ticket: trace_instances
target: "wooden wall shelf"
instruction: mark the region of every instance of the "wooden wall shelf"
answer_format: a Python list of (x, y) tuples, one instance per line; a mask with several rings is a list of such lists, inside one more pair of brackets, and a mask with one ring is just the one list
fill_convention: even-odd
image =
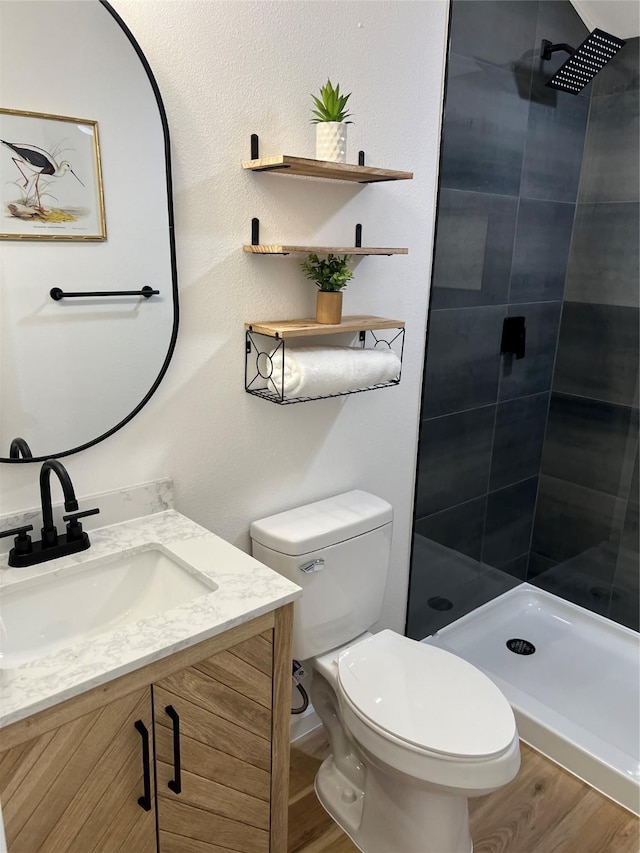
[[(404, 322), (370, 315), (344, 316), (339, 324), (320, 324), (310, 318), (245, 323), (245, 389), (248, 393), (281, 405), (342, 396), (396, 385), (400, 382), (405, 333)], [(268, 171), (286, 175), (360, 183), (373, 183), (413, 179), (413, 173), (365, 166), (365, 151), (358, 152), (358, 165), (332, 162), (282, 155), (259, 158), (259, 135), (251, 134), (251, 159), (242, 162), (243, 169), (256, 172)], [(314, 378), (310, 381), (285, 381), (285, 351), (292, 347), (288, 357), (288, 367), (295, 361), (295, 346), (288, 343), (288, 339), (345, 334), (357, 339), (362, 350), (386, 347), (399, 359), (379, 359), (371, 353), (367, 357), (375, 366), (367, 371), (362, 357), (349, 352), (348, 357), (360, 359), (357, 370), (347, 370), (331, 356), (325, 359), (324, 381)], [(243, 246), (244, 253), (263, 255), (323, 255), (384, 256), (408, 254), (408, 247), (368, 247), (362, 245), (362, 224), (356, 224), (354, 245), (348, 246), (316, 246), (281, 244), (262, 244), (260, 240), (260, 220), (254, 216), (251, 221), (251, 243)], [(378, 379), (383, 381), (361, 387), (364, 381), (374, 382)], [(305, 355), (299, 349), (297, 359), (304, 359)], [(306, 393), (312, 396), (290, 396)]]
[(284, 154), (275, 156), (250, 160), (242, 162), (242, 169), (258, 172), (269, 171), (285, 175), (310, 177), (360, 183), (375, 183), (413, 179), (413, 173), (368, 166), (338, 163), (298, 157)]
[(313, 319), (303, 319), (259, 322), (245, 323), (245, 330), (283, 339), (319, 335), (326, 335), (388, 329), (399, 329), (405, 326), (405, 322), (369, 315), (344, 316), (340, 324), (332, 325), (318, 323)]
[[(344, 316), (340, 325), (319, 324), (313, 319), (285, 320), (245, 323), (245, 392), (279, 405), (287, 405), (349, 395), (398, 385), (400, 381), (404, 346), (404, 322), (370, 315)], [(296, 381), (294, 354), (302, 349), (290, 348), (290, 339), (346, 334), (352, 338), (350, 348), (356, 351), (389, 348), (397, 357), (396, 363), (391, 362), (388, 366), (398, 370), (397, 375), (387, 379), (389, 372), (378, 373), (374, 371), (368, 374), (370, 380), (381, 379), (375, 384), (363, 384), (362, 374), (346, 373), (353, 378), (344, 382), (340, 381), (343, 377), (333, 361), (332, 382)], [(288, 359), (291, 370), (291, 356), (294, 360), (293, 376), (286, 380)], [(327, 353), (336, 347), (327, 343)], [(298, 395), (289, 389), (296, 389)], [(377, 354), (383, 357), (384, 351)]]
[(284, 245), (285, 244), (261, 245), (246, 244), (242, 247), (244, 252), (262, 255), (277, 255), (300, 254), (326, 254), (331, 253), (341, 255), (347, 254), (360, 256), (373, 255), (408, 255), (408, 248), (394, 248), (362, 247), (346, 246), (348, 247)]

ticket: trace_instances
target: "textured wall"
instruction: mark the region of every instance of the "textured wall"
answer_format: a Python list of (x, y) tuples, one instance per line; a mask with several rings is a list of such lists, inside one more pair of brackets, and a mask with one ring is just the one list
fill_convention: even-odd
[[(356, 487), (369, 490), (392, 502), (396, 513), (391, 575), (383, 617), (385, 624), (401, 629), (404, 621), (420, 389), (433, 230), (447, 8), (446, 2), (201, 2), (114, 0), (114, 5), (137, 37), (154, 71), (165, 102), (172, 136), (181, 326), (175, 357), (153, 401), (129, 425), (104, 443), (68, 460), (68, 467), (81, 495), (166, 476), (175, 478), (177, 508), (239, 547), (248, 548), (248, 524), (254, 518)], [(405, 364), (399, 387), (349, 397), (280, 408), (244, 393), (244, 321), (309, 316), (313, 310), (316, 289), (303, 276), (296, 258), (244, 256), (240, 245), (249, 241), (251, 216), (261, 217), (263, 241), (350, 243), (356, 221), (363, 224), (364, 244), (409, 246), (408, 257), (362, 258), (345, 295), (345, 313), (373, 313), (407, 320)], [(352, 161), (363, 148), (370, 164), (415, 171), (414, 182), (361, 186), (243, 173), (239, 161), (249, 156), (249, 134), (260, 133), (262, 152), (314, 156), (314, 129), (309, 123), (310, 96), (329, 76), (353, 94), (348, 156)], [(36, 467), (2, 468), (2, 511), (35, 505), (37, 498)]]

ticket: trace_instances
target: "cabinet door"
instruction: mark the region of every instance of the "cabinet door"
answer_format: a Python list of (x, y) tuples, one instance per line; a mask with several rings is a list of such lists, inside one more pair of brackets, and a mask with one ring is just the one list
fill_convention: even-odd
[[(137, 802), (144, 794), (142, 737), (134, 724), (141, 720), (151, 736), (151, 690), (145, 688), (10, 749), (0, 753), (0, 793), (9, 853), (148, 853), (156, 853), (155, 813), (151, 796), (151, 810), (147, 811)], [(153, 793), (153, 775), (149, 785)]]
[[(153, 685), (158, 795), (157, 805), (161, 853), (269, 853), (272, 702), (272, 673), (273, 631), (266, 631)], [(176, 791), (176, 746), (180, 742), (180, 793)], [(179, 740), (174, 721), (178, 715)]]

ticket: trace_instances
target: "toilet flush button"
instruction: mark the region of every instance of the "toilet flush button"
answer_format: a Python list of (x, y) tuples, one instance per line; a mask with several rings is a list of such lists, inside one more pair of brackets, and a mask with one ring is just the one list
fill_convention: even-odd
[(357, 798), (355, 793), (353, 789), (348, 787), (344, 789), (342, 793), (341, 798), (345, 803), (353, 803)]

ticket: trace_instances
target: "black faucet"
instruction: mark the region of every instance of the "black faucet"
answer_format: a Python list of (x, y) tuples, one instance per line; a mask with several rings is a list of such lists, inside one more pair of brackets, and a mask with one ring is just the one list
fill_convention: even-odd
[[(99, 508), (78, 512), (78, 504), (71, 479), (65, 467), (57, 459), (49, 459), (43, 463), (40, 473), (40, 489), (43, 526), (41, 532), (42, 540), (33, 543), (27, 532), (33, 529), (32, 525), (1, 532), (0, 537), (15, 535), (14, 546), (9, 553), (8, 564), (13, 567), (26, 567), (90, 548), (90, 540), (78, 519), (99, 513)], [(52, 471), (56, 473), (62, 487), (64, 498), (64, 507), (67, 513), (62, 519), (67, 522), (66, 533), (59, 536), (53, 521), (50, 478)]]
[(70, 477), (65, 467), (57, 460), (51, 459), (45, 461), (42, 466), (39, 479), (43, 526), (41, 531), (43, 547), (53, 547), (58, 545), (58, 539), (57, 530), (53, 522), (53, 511), (52, 507), (50, 477), (52, 470), (56, 473), (62, 487), (64, 498), (64, 508), (67, 513), (72, 513), (78, 511), (78, 504)]

